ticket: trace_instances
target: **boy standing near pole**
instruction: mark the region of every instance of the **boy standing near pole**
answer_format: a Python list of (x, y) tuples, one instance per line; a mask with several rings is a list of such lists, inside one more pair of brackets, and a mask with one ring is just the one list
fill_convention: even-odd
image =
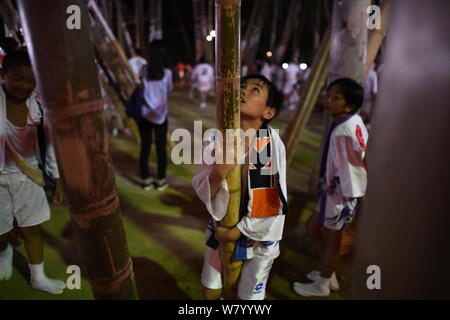
[(293, 288), (296, 293), (303, 296), (326, 296), (330, 295), (330, 289), (337, 290), (339, 286), (335, 272), (336, 265), (339, 257), (339, 251), (341, 243), (342, 229), (347, 225), (351, 223), (357, 210), (358, 199), (365, 195), (367, 183), (367, 172), (364, 159), (368, 136), (367, 130), (360, 116), (356, 114), (362, 104), (364, 96), (364, 88), (351, 78), (341, 78), (334, 81), (329, 85), (325, 107), (326, 113), (332, 116), (334, 120), (326, 142), (322, 160), (320, 173), (321, 183), (319, 204), (316, 210), (307, 222), (307, 230), (312, 236), (322, 262), (321, 271), (311, 271), (307, 276), (313, 283), (304, 283), (294, 282)]
[(24, 237), (24, 243), (27, 254), (31, 277), (30, 281), (33, 288), (55, 294), (61, 294), (66, 286), (63, 281), (48, 278), (44, 270), (44, 245), (41, 224), (50, 219), (50, 211), (45, 192), (42, 187), (44, 183), (42, 173), (38, 166), (46, 167), (57, 181), (53, 199), (55, 203), (62, 203), (62, 195), (59, 183), (59, 174), (53, 149), (48, 138), (46, 156), (41, 155), (42, 159), (39, 164), (38, 126), (42, 124), (43, 115), (36, 98), (33, 94), (36, 84), (27, 51), (14, 51), (6, 55), (2, 65), (2, 74), (4, 82), (0, 90), (0, 281), (8, 280), (12, 276), (13, 258), (13, 250), (7, 239), (7, 235), (13, 228), (13, 219), (15, 218)]
[[(242, 141), (245, 154), (245, 162), (241, 167), (242, 171), (240, 213), (240, 222), (230, 229), (220, 227), (220, 222), (226, 214), (229, 198), (228, 186), (225, 178), (238, 165), (236, 160), (231, 164), (221, 164), (203, 165), (199, 167), (193, 179), (193, 185), (199, 198), (203, 201), (211, 216), (207, 232), (207, 248), (201, 277), (205, 299), (217, 299), (221, 298), (222, 282), (222, 268), (219, 253), (219, 246), (232, 241), (238, 241), (235, 253), (235, 260), (244, 260), (236, 297), (243, 300), (261, 300), (265, 298), (265, 290), (269, 274), (274, 260), (279, 254), (279, 242), (282, 238), (285, 215), (287, 211), (287, 191), (286, 186), (285, 147), (277, 132), (269, 127), (268, 123), (281, 111), (281, 97), (273, 84), (262, 75), (248, 75), (241, 80), (241, 93), (240, 106), (241, 128), (249, 141)], [(220, 146), (216, 146), (216, 156), (218, 150)]]

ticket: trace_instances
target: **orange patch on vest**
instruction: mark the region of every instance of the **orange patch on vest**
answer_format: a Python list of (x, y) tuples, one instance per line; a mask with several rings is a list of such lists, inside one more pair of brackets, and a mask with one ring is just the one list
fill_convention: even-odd
[(278, 216), (280, 209), (280, 202), (278, 192), (278, 188), (263, 188), (261, 189), (253, 189), (252, 192), (253, 197), (252, 202), (252, 209), (250, 217), (257, 218), (262, 218), (274, 216)]

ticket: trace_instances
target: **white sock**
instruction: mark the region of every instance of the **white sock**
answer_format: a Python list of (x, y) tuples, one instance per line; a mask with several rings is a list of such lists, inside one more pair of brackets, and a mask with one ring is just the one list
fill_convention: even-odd
[(5, 281), (10, 279), (12, 275), (13, 255), (13, 250), (10, 244), (9, 243), (4, 251), (0, 252), (0, 281)]
[(64, 282), (60, 280), (51, 279), (47, 277), (44, 271), (44, 263), (39, 264), (29, 264), (30, 271), (31, 275), (31, 284), (33, 288), (51, 293), (52, 294), (61, 294), (66, 286)]

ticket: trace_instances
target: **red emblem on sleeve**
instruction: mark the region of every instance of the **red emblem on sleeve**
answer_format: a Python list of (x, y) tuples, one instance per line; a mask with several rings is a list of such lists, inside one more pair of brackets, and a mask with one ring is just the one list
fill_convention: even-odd
[(365, 152), (366, 147), (363, 136), (361, 127), (358, 124), (356, 127), (356, 136), (360, 145)]

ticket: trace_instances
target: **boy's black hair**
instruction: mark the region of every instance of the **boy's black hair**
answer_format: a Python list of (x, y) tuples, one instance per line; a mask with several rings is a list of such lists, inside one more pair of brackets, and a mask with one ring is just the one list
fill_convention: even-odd
[(357, 82), (353, 79), (349, 78), (340, 78), (333, 81), (328, 87), (329, 90), (333, 86), (338, 86), (342, 94), (346, 101), (347, 105), (352, 105), (354, 106), (350, 114), (355, 114), (360, 108), (363, 102), (364, 98), (364, 88)]
[(164, 79), (164, 71), (166, 55), (167, 53), (164, 41), (162, 40), (153, 40), (149, 45), (149, 51), (147, 68), (146, 79), (150, 81), (155, 81)]
[(3, 60), (2, 65), (2, 69), (4, 73), (5, 73), (13, 67), (16, 66), (23, 66), (30, 67), (31, 69), (31, 64), (29, 56), (26, 50), (16, 50), (11, 52), (7, 53)]
[(260, 74), (249, 74), (242, 78), (241, 79), (241, 84), (243, 84), (247, 82), (247, 81), (251, 79), (255, 79), (259, 80), (265, 84), (267, 86), (268, 90), (268, 95), (266, 105), (275, 109), (276, 110), (276, 114), (272, 119), (268, 120), (266, 120), (266, 124), (268, 123), (275, 118), (276, 118), (281, 111), (282, 107), (282, 96), (281, 94), (274, 84), (264, 76)]

